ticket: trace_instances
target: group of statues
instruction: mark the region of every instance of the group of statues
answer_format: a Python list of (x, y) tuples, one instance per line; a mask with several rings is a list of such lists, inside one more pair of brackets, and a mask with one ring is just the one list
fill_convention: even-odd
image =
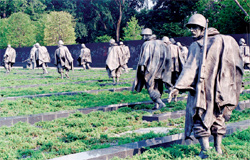
[(221, 144), (223, 135), (225, 135), (226, 131), (225, 121), (229, 120), (233, 110), (235, 109), (238, 103), (242, 84), (242, 79), (244, 71), (244, 63), (249, 65), (249, 47), (245, 45), (244, 41), (240, 40), (241, 48), (237, 43), (233, 37), (220, 34), (218, 30), (214, 28), (208, 28), (208, 21), (202, 14), (193, 14), (186, 25), (191, 31), (194, 42), (190, 45), (187, 54), (187, 49), (178, 44), (179, 48), (171, 44), (170, 40), (166, 37), (158, 41), (149, 28), (142, 30), (142, 36), (145, 41), (141, 47), (140, 56), (137, 68), (136, 78), (134, 82), (133, 89), (140, 92), (143, 87), (147, 88), (149, 94), (155, 105), (154, 109), (158, 109), (165, 106), (161, 99), (163, 91), (163, 85), (170, 90), (168, 102), (171, 102), (172, 98), (177, 96), (180, 91), (188, 91), (188, 96), (186, 109), (185, 128), (185, 139), (192, 139), (191, 134), (193, 131), (195, 139), (197, 138), (201, 146), (201, 151), (199, 155), (202, 158), (207, 158), (206, 150), (210, 149), (209, 142), (210, 135), (214, 136), (214, 146), (216, 151), (220, 154), (222, 154)]
[[(165, 36), (159, 41), (150, 28), (143, 29), (141, 34), (145, 42), (141, 47), (133, 89), (139, 92), (145, 87), (155, 105), (153, 109), (159, 109), (165, 106), (165, 103), (160, 99), (164, 91), (164, 87), (169, 90), (169, 97), (168, 102), (172, 102), (172, 98), (176, 98), (180, 91), (188, 91), (185, 124), (185, 139), (191, 139), (191, 133), (193, 132), (195, 138), (197, 138), (201, 146), (201, 151), (199, 155), (202, 158), (207, 158), (206, 150), (210, 149), (209, 142), (209, 138), (212, 134), (214, 138), (214, 147), (219, 154), (222, 154), (221, 144), (223, 135), (225, 135), (226, 131), (225, 121), (229, 120), (233, 110), (235, 109), (238, 103), (242, 84), (242, 79), (244, 71), (244, 67), (250, 69), (250, 57), (249, 46), (246, 45), (244, 39), (240, 39), (239, 44), (230, 36), (220, 34), (218, 30), (214, 28), (208, 28), (208, 21), (202, 14), (193, 14), (186, 25), (191, 31), (194, 42), (190, 45), (188, 49), (179, 42), (175, 44), (174, 40)], [(128, 68), (127, 64), (130, 57), (130, 53), (129, 48), (122, 43), (118, 45), (113, 38), (109, 42), (110, 45), (106, 61), (106, 69), (110, 78), (112, 78), (114, 83), (118, 82), (123, 70), (128, 73)], [(63, 45), (63, 41), (59, 40), (58, 47), (55, 52), (55, 64), (62, 78), (65, 69), (65, 77), (69, 77), (68, 72), (73, 69), (73, 59), (67, 47)], [(48, 73), (46, 69), (46, 64), (50, 62), (49, 54), (46, 48), (36, 43), (30, 53), (30, 60), (33, 65), (33, 70), (37, 66), (42, 66), (44, 73)], [(16, 52), (9, 44), (4, 56), (4, 64), (7, 73), (11, 71), (11, 67), (15, 62)], [(92, 63), (90, 51), (83, 43), (82, 48), (78, 60), (79, 64), (83, 65), (83, 69), (91, 68), (89, 64)]]
[[(69, 74), (68, 76), (69, 70), (74, 70), (73, 64), (73, 60), (72, 56), (70, 52), (66, 46), (64, 46), (64, 42), (60, 39), (58, 42), (58, 47), (55, 52), (55, 60), (54, 64), (57, 66), (57, 70), (63, 80), (64, 75), (64, 71), (66, 77), (69, 78)], [(46, 68), (47, 68), (47, 64), (51, 62), (51, 59), (48, 51), (46, 47), (45, 46), (41, 46), (39, 45), (41, 44), (38, 43), (34, 44), (30, 52), (29, 58), (26, 60), (33, 70), (37, 67), (42, 67), (43, 71), (43, 74), (47, 74), (48, 72)], [(6, 74), (10, 72), (12, 67), (15, 62), (16, 57), (16, 53), (15, 49), (10, 46), (9, 44), (5, 52), (2, 65), (6, 68)], [(85, 70), (87, 65), (88, 69), (91, 69), (90, 64), (92, 62), (90, 50), (83, 44), (81, 46), (82, 48), (78, 59), (79, 65), (82, 65)]]
[(110, 46), (108, 49), (108, 53), (106, 61), (106, 69), (108, 73), (108, 76), (113, 79), (113, 83), (118, 83), (119, 81), (119, 79), (122, 73), (122, 70), (125, 70), (125, 72), (128, 72), (128, 68), (127, 64), (130, 57), (130, 51), (128, 47), (123, 44), (123, 42), (120, 42), (120, 45), (117, 44), (114, 39), (111, 39), (109, 42)]

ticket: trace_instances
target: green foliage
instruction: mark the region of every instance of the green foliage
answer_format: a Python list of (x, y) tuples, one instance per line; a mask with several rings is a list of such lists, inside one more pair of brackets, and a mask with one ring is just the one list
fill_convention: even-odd
[(138, 24), (138, 21), (134, 15), (133, 18), (132, 16), (129, 22), (127, 22), (127, 25), (124, 29), (123, 27), (124, 35), (122, 40), (124, 41), (135, 40), (141, 40), (142, 36), (140, 35), (142, 27), (141, 28)]
[(65, 44), (74, 44), (75, 42), (75, 35), (74, 26), (75, 28), (74, 18), (69, 13), (62, 11), (60, 12), (50, 12), (50, 14), (48, 14), (46, 19), (44, 33), (44, 43), (47, 45), (57, 45), (57, 44), (59, 40), (63, 40)]
[[(35, 36), (36, 36), (34, 31), (36, 28), (34, 24), (32, 22), (29, 15), (26, 14), (21, 12), (19, 12), (11, 15), (8, 19), (2, 20), (1, 21), (1, 31), (0, 38), (2, 42), (1, 45), (6, 44), (11, 44), (13, 48), (14, 47), (32, 46), (36, 41)], [(4, 47), (2, 46), (1, 46), (2, 48)]]
[[(244, 20), (245, 15), (243, 13), (240, 9), (236, 4), (234, 0), (221, 1), (201, 0), (196, 4), (197, 12), (202, 14), (207, 18), (209, 19), (209, 26), (212, 27), (217, 28), (219, 32), (225, 34), (244, 33), (248, 33), (249, 28), (249, 24), (245, 21)], [(247, 3), (242, 1), (243, 0), (240, 0), (243, 6), (243, 3), (245, 8), (249, 8), (247, 5)]]
[(103, 35), (103, 36), (96, 37), (95, 42), (109, 42), (110, 40), (111, 38), (112, 40), (112, 37), (107, 35)]

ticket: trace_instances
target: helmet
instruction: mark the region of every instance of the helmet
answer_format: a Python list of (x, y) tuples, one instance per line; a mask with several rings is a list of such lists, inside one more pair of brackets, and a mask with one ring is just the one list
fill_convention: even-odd
[(166, 43), (169, 42), (169, 38), (166, 36), (165, 35), (162, 39), (162, 41)]
[(191, 16), (187, 24), (186, 23), (186, 27), (190, 28), (190, 25), (197, 25), (202, 27), (205, 28), (206, 24), (206, 19), (203, 15), (199, 14), (195, 14)]
[(179, 42), (176, 43), (177, 46), (181, 46), (181, 43)]
[(65, 43), (61, 40), (59, 40), (58, 43), (59, 45), (63, 45)]
[(123, 42), (118, 43), (121, 45), (123, 45)]
[(141, 35), (152, 35), (152, 30), (148, 28), (146, 28), (142, 30)]
[(86, 48), (85, 44), (81, 44), (82, 49), (83, 48)]
[(177, 42), (173, 39), (175, 38), (170, 38), (170, 42), (173, 44), (175, 44)]
[(114, 41), (116, 40), (112, 39), (108, 42), (112, 44), (116, 42)]
[(239, 42), (244, 43), (245, 43), (245, 41), (242, 37), (239, 41)]
[(41, 44), (37, 43), (36, 42), (35, 47), (39, 47), (40, 45)]

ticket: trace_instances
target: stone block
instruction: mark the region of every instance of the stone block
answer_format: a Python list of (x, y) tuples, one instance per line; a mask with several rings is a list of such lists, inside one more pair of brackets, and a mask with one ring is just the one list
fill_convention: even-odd
[(250, 102), (246, 102), (245, 104), (245, 108), (243, 109), (250, 108)]
[(107, 156), (105, 155), (103, 156), (101, 156), (93, 158), (87, 159), (90, 160), (107, 160)]
[(43, 117), (43, 121), (51, 121), (55, 119), (56, 119), (56, 113), (46, 113), (48, 114), (44, 114)]
[(244, 110), (245, 108), (245, 102), (239, 102), (236, 108), (236, 110)]
[(28, 119), (28, 123), (33, 124), (37, 122), (42, 121), (42, 115), (31, 115), (33, 116), (29, 116)]
[(12, 118), (6, 117), (8, 118), (4, 117), (6, 118), (1, 118), (0, 121), (0, 127), (5, 126), (12, 126), (13, 122)]
[(131, 158), (135, 155), (137, 154), (141, 154), (140, 149), (129, 149), (127, 150), (126, 151), (126, 157), (130, 157)]
[(28, 122), (28, 117), (14, 117), (13, 120), (13, 124), (15, 124), (19, 122)]
[(124, 158), (126, 158), (126, 150), (121, 151), (115, 152), (109, 155), (107, 155), (107, 159), (111, 159), (115, 157)]
[(181, 117), (181, 114), (177, 113), (173, 113), (169, 116), (171, 117), (169, 118), (176, 119)]
[(65, 118), (69, 116), (69, 113), (67, 112), (62, 112), (60, 113), (56, 113), (56, 118)]

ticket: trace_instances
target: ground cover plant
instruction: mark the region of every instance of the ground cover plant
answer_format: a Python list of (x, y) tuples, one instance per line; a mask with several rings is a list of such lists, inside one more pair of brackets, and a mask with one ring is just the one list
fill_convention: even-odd
[(167, 127), (171, 130), (168, 134), (174, 134), (182, 132), (179, 125), (177, 125), (180, 121), (184, 122), (183, 117), (176, 120), (177, 124), (176, 125), (174, 120), (170, 121), (154, 122), (150, 122), (142, 121), (142, 116), (149, 114), (147, 111), (135, 110), (128, 108), (122, 108), (116, 111), (108, 112), (92, 112), (85, 115), (80, 113), (76, 113), (67, 118), (63, 118), (48, 122), (39, 122), (34, 125), (30, 125), (26, 123), (19, 122), (12, 127), (0, 127), (0, 157), (3, 159), (15, 160), (13, 159), (47, 159), (60, 156), (94, 149), (110, 147), (110, 146), (124, 144), (151, 138), (166, 136), (167, 134), (150, 132), (142, 134), (136, 133), (120, 134), (128, 131), (132, 131), (140, 128), (161, 127)]
[[(143, 91), (139, 93), (135, 92), (128, 91), (116, 92), (110, 92), (106, 91), (95, 94), (91, 94), (85, 93), (79, 94), (72, 96), (63, 95), (59, 96), (44, 97), (29, 99), (26, 98), (14, 100), (16, 101), (6, 100), (0, 102), (0, 117), (18, 116), (23, 115), (36, 114), (49, 112), (53, 112), (65, 110), (72, 110), (82, 108), (86, 108), (99, 106), (103, 106), (112, 104), (116, 104), (134, 102), (138, 102), (151, 100), (146, 90), (144, 88)], [(185, 108), (185, 102), (172, 102), (166, 105), (168, 106), (161, 110), (162, 112), (169, 111), (181, 110)], [(153, 105), (136, 105), (137, 109), (152, 109)], [(162, 98), (167, 98), (169, 94), (163, 94)]]
[[(209, 156), (208, 160), (209, 159), (214, 160), (220, 160), (224, 159), (229, 160), (246, 160), (250, 159), (250, 128), (247, 129), (242, 131), (238, 131), (227, 137), (223, 139), (222, 144), (223, 155), (218, 155), (215, 150), (214, 148), (208, 151), (207, 153)], [(136, 155), (132, 158), (125, 158), (128, 160), (153, 160), (174, 159), (182, 160), (189, 159), (187, 160), (200, 159), (198, 155), (200, 151), (200, 146), (199, 144), (193, 145), (178, 145), (176, 144), (171, 147), (164, 148), (160, 147), (152, 149), (150, 149), (146, 151), (142, 154), (140, 155)], [(113, 158), (113, 160), (121, 160), (121, 158)], [(210, 146), (213, 146), (213, 143), (210, 143)]]

